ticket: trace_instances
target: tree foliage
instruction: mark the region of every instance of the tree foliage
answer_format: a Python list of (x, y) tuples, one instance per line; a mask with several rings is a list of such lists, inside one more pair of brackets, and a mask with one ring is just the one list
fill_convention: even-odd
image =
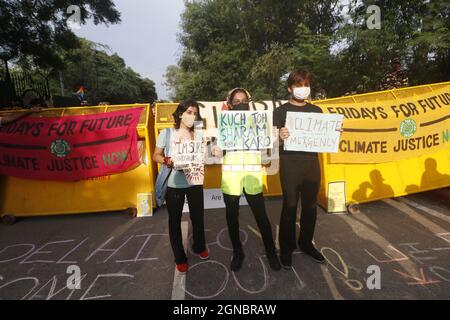
[[(79, 86), (83, 85), (86, 90), (88, 101), (94, 103), (105, 101), (115, 104), (149, 102), (154, 102), (157, 98), (155, 84), (151, 79), (143, 78), (129, 67), (127, 67), (124, 60), (115, 53), (111, 55), (107, 53), (108, 48), (84, 39), (80, 39), (81, 46), (77, 49), (69, 50), (63, 54), (63, 62), (64, 68), (62, 71), (64, 86), (67, 90), (66, 94), (75, 93)], [(60, 84), (59, 73), (53, 73), (51, 79), (52, 92), (59, 92)]]
[[(450, 57), (449, 6), (447, 0), (402, 0), (398, 1), (380, 0), (319, 0), (315, 1), (285, 0), (196, 0), (187, 2), (182, 18), (182, 31), (178, 38), (184, 49), (177, 66), (169, 66), (166, 76), (167, 84), (175, 100), (191, 97), (200, 100), (220, 100), (224, 98), (228, 90), (237, 86), (245, 86), (259, 99), (273, 99), (282, 98), (286, 95), (285, 78), (286, 73), (296, 68), (305, 67), (313, 72), (315, 80), (314, 91), (325, 90), (329, 97), (342, 95), (349, 91), (365, 92), (377, 90), (381, 77), (390, 67), (390, 59), (400, 57), (410, 76), (410, 84), (422, 84), (449, 80), (450, 71), (449, 66)], [(369, 29), (366, 23), (371, 14), (367, 10), (371, 4), (381, 8), (381, 29)]]
[(123, 59), (116, 54), (107, 54), (107, 47), (76, 37), (70, 28), (69, 17), (74, 13), (67, 9), (71, 6), (76, 6), (79, 10), (79, 23), (84, 24), (90, 19), (96, 24), (114, 24), (120, 22), (120, 14), (111, 0), (7, 0), (0, 0), (0, 60), (14, 62), (14, 71), (24, 70), (31, 74), (38, 74), (49, 80), (52, 93), (60, 93), (61, 79), (67, 95), (76, 92), (81, 85), (86, 89), (89, 102), (96, 103), (103, 101), (114, 103), (152, 102), (157, 98), (155, 84), (152, 80), (143, 78), (126, 65)]
[(114, 3), (110, 0), (10, 0), (1, 0), (0, 5), (0, 59), (7, 61), (12, 60), (19, 61), (22, 66), (30, 64), (41, 67), (54, 67), (58, 68), (62, 66), (60, 51), (76, 48), (79, 44), (68, 23), (69, 14), (67, 12), (70, 6), (77, 6), (80, 10), (80, 23), (84, 24), (88, 19), (92, 19), (95, 24), (101, 23), (106, 24), (120, 22), (120, 14), (115, 8)]

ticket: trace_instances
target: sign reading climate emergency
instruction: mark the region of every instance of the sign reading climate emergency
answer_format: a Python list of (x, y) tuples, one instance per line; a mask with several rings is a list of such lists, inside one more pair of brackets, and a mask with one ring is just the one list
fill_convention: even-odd
[(339, 146), (339, 153), (330, 155), (330, 163), (377, 163), (395, 161), (419, 156), (439, 151), (444, 148), (450, 148), (450, 91), (448, 86), (447, 88), (426, 93), (403, 99), (338, 106), (336, 104), (330, 105), (325, 102), (318, 104), (325, 112), (345, 115), (344, 129)]
[(64, 180), (71, 181), (91, 178), (108, 175), (128, 170), (140, 163), (137, 145), (137, 133), (136, 128), (143, 108), (132, 108), (132, 109), (96, 114), (75, 116), (53, 117), (28, 117), (0, 128), (0, 174), (29, 179), (50, 180)]
[(284, 150), (291, 151), (319, 152), (334, 153), (338, 152), (340, 133), (337, 131), (342, 127), (343, 117), (344, 116), (340, 115), (300, 112), (287, 112), (286, 121), (286, 127), (289, 131), (289, 136), (284, 143)]

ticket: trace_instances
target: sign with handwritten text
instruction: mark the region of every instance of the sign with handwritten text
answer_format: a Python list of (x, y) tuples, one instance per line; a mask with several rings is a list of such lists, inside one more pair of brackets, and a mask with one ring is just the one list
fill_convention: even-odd
[(204, 164), (200, 164), (198, 165), (193, 165), (187, 168), (183, 169), (186, 179), (190, 185), (203, 185), (204, 181)]
[(284, 143), (284, 150), (289, 151), (320, 152), (334, 153), (338, 152), (340, 136), (338, 129), (342, 128), (343, 115), (335, 115), (315, 113), (295, 112), (287, 112), (286, 121), (286, 127), (289, 131), (289, 136)]
[(187, 141), (175, 143), (172, 143), (172, 160), (174, 164), (174, 168), (177, 170), (181, 170), (190, 167), (194, 165), (199, 165), (204, 163), (204, 145), (202, 141), (190, 140), (192, 141)]
[(202, 185), (204, 181), (204, 143), (200, 140), (193, 140), (177, 143), (172, 143), (172, 158), (175, 170), (183, 170), (187, 180), (190, 185)]
[(272, 134), (272, 113), (268, 111), (225, 111), (219, 114), (219, 147), (223, 150), (252, 150), (271, 149), (273, 145)]

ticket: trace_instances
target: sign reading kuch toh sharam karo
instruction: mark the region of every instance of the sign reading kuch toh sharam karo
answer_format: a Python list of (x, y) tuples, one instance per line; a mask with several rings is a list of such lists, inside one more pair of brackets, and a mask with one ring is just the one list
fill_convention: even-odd
[(218, 145), (223, 150), (232, 150), (236, 149), (241, 150), (252, 150), (271, 149), (273, 145), (272, 134), (272, 112), (260, 111), (227, 111), (219, 114), (218, 132), (219, 130)]

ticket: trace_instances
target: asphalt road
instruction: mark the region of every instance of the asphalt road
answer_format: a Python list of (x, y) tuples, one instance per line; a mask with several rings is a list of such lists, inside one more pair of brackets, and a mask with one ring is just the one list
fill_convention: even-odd
[[(317, 222), (315, 242), (327, 259), (327, 264), (319, 265), (303, 254), (295, 251), (292, 269), (274, 272), (269, 267), (255, 221), (248, 207), (241, 207), (240, 215), (241, 231), (246, 257), (243, 268), (237, 274), (230, 271), (231, 248), (227, 233), (224, 209), (207, 210), (205, 214), (206, 236), (211, 259), (205, 262), (192, 255), (187, 244), (190, 269), (184, 277), (176, 272), (168, 236), (167, 212), (165, 208), (156, 211), (152, 218), (131, 218), (122, 212), (51, 217), (23, 218), (12, 226), (0, 225), (0, 299), (135, 299), (142, 300), (165, 299), (210, 299), (251, 300), (284, 299), (288, 300), (309, 299), (450, 299), (450, 202), (433, 192), (363, 204), (359, 213), (351, 215), (330, 215), (320, 210)], [(281, 198), (266, 198), (266, 204), (275, 237), (281, 209)], [(185, 243), (191, 242), (191, 230), (188, 213), (183, 216), (183, 227), (186, 232)], [(82, 279), (78, 288), (75, 277), (79, 271)]]

